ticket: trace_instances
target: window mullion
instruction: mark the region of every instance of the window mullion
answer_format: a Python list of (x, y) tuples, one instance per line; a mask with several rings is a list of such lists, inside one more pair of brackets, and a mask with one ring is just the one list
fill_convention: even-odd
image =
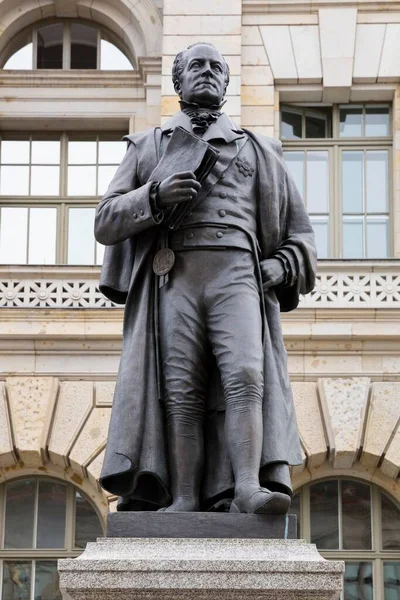
[(305, 486), (301, 491), (300, 514), (300, 531), (301, 537), (305, 539), (309, 544), (311, 541), (311, 529), (310, 522), (311, 524), (310, 513), (310, 490), (309, 486)]
[(74, 532), (75, 528), (74, 526), (75, 504), (75, 491), (73, 486), (68, 486), (66, 514), (66, 526), (65, 547), (67, 551), (72, 551), (74, 546)]
[(63, 34), (63, 48), (62, 52), (63, 60), (63, 69), (71, 69), (71, 35), (70, 22), (68, 21), (64, 23)]
[(34, 70), (38, 69), (37, 59), (38, 47), (38, 33), (36, 28), (34, 28), (32, 32), (32, 69)]
[(341, 258), (343, 255), (343, 209), (342, 186), (342, 151), (338, 144), (335, 144), (333, 158), (334, 165), (333, 176), (334, 181), (333, 184), (333, 208), (332, 212), (335, 230), (334, 249), (334, 256)]
[(34, 600), (35, 598), (35, 585), (36, 565), (36, 560), (32, 560), (31, 563), (31, 597), (30, 595), (31, 600)]
[(338, 483), (338, 522), (339, 544), (339, 550), (342, 551), (343, 549), (343, 540), (342, 509), (342, 488), (341, 481), (339, 478)]
[(97, 31), (97, 58), (96, 60), (97, 70), (100, 70), (101, 68), (101, 32), (99, 28)]
[(33, 541), (32, 548), (36, 550), (37, 542), (37, 532), (38, 522), (39, 500), (39, 479), (36, 480), (35, 493), (34, 515), (33, 532)]

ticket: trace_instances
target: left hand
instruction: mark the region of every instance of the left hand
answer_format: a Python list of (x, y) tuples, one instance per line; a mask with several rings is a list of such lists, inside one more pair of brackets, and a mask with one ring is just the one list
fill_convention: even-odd
[(285, 271), (283, 266), (280, 260), (275, 258), (271, 258), (263, 261), (260, 265), (262, 277), (263, 290), (265, 291), (271, 287), (281, 284), (285, 278)]

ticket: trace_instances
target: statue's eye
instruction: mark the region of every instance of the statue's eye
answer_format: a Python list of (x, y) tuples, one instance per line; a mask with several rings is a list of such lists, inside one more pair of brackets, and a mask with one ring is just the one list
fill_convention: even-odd
[(198, 68), (200, 67), (200, 63), (198, 61), (194, 61), (191, 65), (191, 68)]
[(220, 64), (218, 63), (217, 63), (213, 65), (214, 70), (218, 71), (218, 72), (222, 73), (222, 68)]

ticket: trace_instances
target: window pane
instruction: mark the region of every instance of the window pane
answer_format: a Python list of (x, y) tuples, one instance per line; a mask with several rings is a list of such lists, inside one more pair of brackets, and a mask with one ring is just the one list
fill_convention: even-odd
[(96, 265), (102, 265), (103, 263), (105, 248), (105, 246), (97, 242), (96, 243)]
[(370, 488), (368, 485), (353, 481), (342, 481), (341, 487), (342, 493), (342, 503), (343, 549), (348, 550), (368, 550), (372, 549), (371, 517), (371, 507)]
[(32, 141), (32, 164), (41, 164), (58, 165), (60, 162), (60, 141), (46, 141)]
[(346, 562), (345, 568), (344, 585), (344, 600), (373, 600), (373, 586), (372, 563), (368, 562)]
[(36, 548), (65, 548), (65, 530), (66, 508), (66, 494), (67, 488), (65, 484), (61, 484), (48, 481), (39, 481), (38, 510), (37, 541)]
[(63, 24), (52, 24), (39, 28), (37, 31), (37, 43), (38, 47), (37, 52), (37, 69), (62, 69), (63, 65)]
[(281, 139), (300, 139), (302, 136), (302, 115), (295, 113), (282, 110), (281, 113)]
[(343, 258), (351, 258), (355, 259), (364, 257), (364, 242), (363, 219), (361, 218), (348, 217), (343, 219)]
[(400, 550), (400, 512), (397, 507), (385, 494), (381, 493), (382, 530), (382, 550)]
[(326, 118), (315, 115), (306, 115), (306, 138), (327, 138), (327, 122)]
[(384, 600), (400, 600), (400, 562), (384, 562)]
[(342, 182), (343, 212), (345, 213), (358, 213), (363, 212), (363, 152), (359, 151), (343, 151), (342, 156)]
[(327, 151), (309, 151), (307, 154), (307, 210), (311, 213), (326, 213), (329, 209), (329, 157)]
[(96, 151), (97, 141), (69, 141), (68, 146), (68, 164), (84, 164), (88, 165), (92, 164), (96, 164)]
[(26, 479), (7, 485), (6, 490), (5, 538), (4, 545), (5, 549), (33, 548), (33, 536), (34, 516), (36, 481)]
[(29, 151), (30, 141), (21, 141), (3, 140), (1, 143), (1, 164), (29, 164)]
[(3, 574), (2, 597), (5, 600), (30, 600), (31, 574), (31, 561), (3, 561)]
[(101, 70), (131, 70), (133, 69), (132, 65), (127, 57), (114, 45), (105, 40), (101, 40)]
[(103, 533), (101, 525), (96, 513), (87, 500), (80, 494), (76, 491), (76, 509), (75, 532), (75, 547), (80, 548), (85, 548), (87, 543), (87, 542), (96, 541), (97, 537), (102, 537)]
[(55, 264), (56, 256), (56, 240), (57, 212), (57, 208), (30, 208), (30, 215), (29, 238), (29, 250), (28, 263), (38, 265)]
[(98, 171), (98, 195), (104, 195), (119, 166), (115, 165), (116, 166), (99, 166)]
[(362, 136), (362, 106), (340, 106), (340, 137), (358, 137)]
[(371, 105), (366, 107), (365, 116), (365, 135), (373, 137), (376, 136), (389, 136), (389, 106), (375, 106)]
[(339, 549), (339, 543), (338, 503), (338, 481), (325, 481), (310, 486), (310, 507), (311, 529), (311, 542), (316, 544), (318, 549)]
[(35, 581), (34, 600), (63, 600), (59, 588), (59, 577), (57, 569), (57, 561), (36, 561), (35, 570)]
[(33, 44), (31, 43), (25, 46), (13, 54), (7, 61), (3, 68), (5, 70), (21, 70), (19, 69), (27, 70), (31, 70), (33, 67), (33, 62), (32, 58), (33, 50)]
[(0, 262), (4, 264), (26, 264), (27, 240), (28, 209), (25, 207), (2, 207), (0, 210)]
[(284, 152), (284, 157), (289, 171), (295, 183), (298, 190), (304, 199), (304, 157), (305, 153), (302, 151), (299, 152)]
[(300, 493), (298, 493), (293, 496), (291, 504), (289, 513), (294, 514), (297, 518), (297, 539), (300, 539), (300, 502), (301, 504), (300, 497)]
[(94, 238), (94, 222), (95, 208), (69, 208), (69, 215), (68, 240), (68, 264), (80, 265), (85, 264), (94, 264), (95, 239)]
[(108, 164), (119, 165), (123, 158), (126, 152), (126, 141), (99, 141), (99, 164)]
[(32, 166), (31, 171), (31, 195), (50, 196), (58, 196), (60, 193), (60, 168), (51, 166)]
[(76, 23), (71, 23), (71, 69), (97, 69), (97, 29), (92, 27)]
[(0, 183), (0, 193), (3, 195), (29, 195), (29, 166), (1, 166)]
[(328, 217), (310, 217), (311, 224), (313, 228), (315, 235), (317, 251), (318, 258), (323, 259), (328, 258), (329, 254), (329, 232)]
[(380, 213), (388, 211), (388, 151), (378, 151), (375, 150), (366, 152), (366, 190), (367, 212), (372, 212)]
[(96, 166), (70, 166), (68, 169), (68, 196), (96, 196)]
[(388, 217), (375, 217), (373, 218), (367, 218), (367, 258), (387, 258), (389, 255), (389, 250), (388, 231), (389, 221)]

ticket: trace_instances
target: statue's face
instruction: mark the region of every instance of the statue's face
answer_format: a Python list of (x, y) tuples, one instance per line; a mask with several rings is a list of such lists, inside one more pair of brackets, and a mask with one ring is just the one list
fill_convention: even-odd
[(215, 48), (205, 45), (198, 45), (188, 50), (186, 57), (187, 61), (184, 69), (181, 75), (179, 94), (182, 100), (192, 103), (197, 103), (201, 107), (208, 107), (215, 104), (219, 105), (223, 100), (225, 88), (225, 72), (223, 59), (221, 55)]

